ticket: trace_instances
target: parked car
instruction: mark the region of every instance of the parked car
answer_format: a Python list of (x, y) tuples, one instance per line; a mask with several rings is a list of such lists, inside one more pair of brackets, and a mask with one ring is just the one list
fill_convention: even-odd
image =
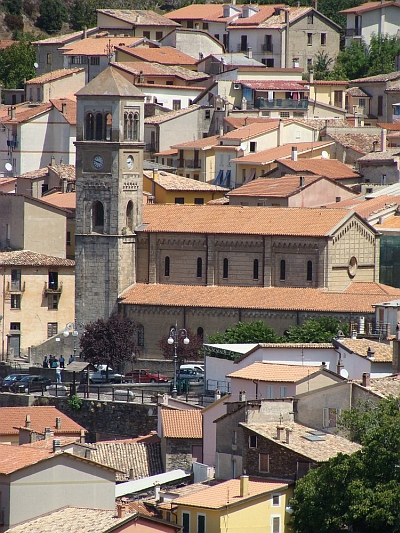
[(204, 374), (205, 370), (204, 369), (204, 365), (199, 363), (195, 364), (183, 364), (180, 366), (180, 370), (183, 370), (190, 369), (200, 373)]
[(116, 373), (111, 369), (109, 367), (108, 372), (104, 369), (98, 370), (95, 372), (89, 372), (89, 382), (94, 384), (111, 383), (122, 383), (124, 375)]
[(150, 372), (149, 370), (141, 369), (137, 369), (139, 370), (134, 370), (125, 374), (125, 380), (135, 383), (161, 383), (168, 382), (169, 378), (162, 374), (155, 372)]
[(205, 373), (188, 368), (181, 369), (183, 368), (181, 367), (179, 371), (178, 378), (179, 379), (181, 380), (186, 379), (192, 381), (199, 382), (204, 381), (204, 374)]
[(11, 390), (11, 386), (16, 382), (21, 380), (22, 378), (26, 377), (26, 374), (9, 374), (11, 375), (6, 376), (3, 381), (1, 387), (1, 391), (9, 391)]
[(39, 375), (26, 375), (20, 380), (15, 382), (10, 389), (14, 392), (31, 392), (44, 391), (47, 387), (51, 385), (51, 381), (49, 378)]

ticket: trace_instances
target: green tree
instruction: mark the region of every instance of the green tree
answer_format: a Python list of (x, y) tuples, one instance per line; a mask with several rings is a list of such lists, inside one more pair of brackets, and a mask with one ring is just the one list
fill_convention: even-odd
[(388, 73), (395, 71), (395, 61), (400, 52), (400, 46), (396, 35), (391, 36), (387, 34), (383, 35), (372, 34), (368, 51), (368, 62), (369, 66), (367, 75), (369, 76)]
[(284, 342), (297, 343), (295, 342), (306, 343), (329, 342), (338, 336), (338, 332), (342, 331), (345, 336), (349, 336), (349, 325), (345, 323), (342, 323), (334, 317), (320, 316), (321, 317), (308, 319), (302, 326), (292, 326), (286, 331), (282, 340)]
[(61, 0), (42, 0), (39, 7), (39, 11), (40, 15), (37, 21), (38, 27), (42, 29), (48, 33), (56, 33), (60, 31), (64, 22), (68, 21), (68, 13), (66, 8), (64, 4)]
[(232, 327), (228, 327), (225, 333), (217, 333), (208, 336), (208, 342), (214, 344), (228, 343), (226, 344), (241, 343), (264, 343), (277, 342), (279, 339), (275, 331), (261, 320), (244, 323), (240, 322)]
[(8, 47), (3, 50), (0, 50), (0, 80), (5, 88), (23, 88), (24, 84), (24, 79), (32, 79), (36, 74), (34, 64), (36, 57), (34, 47), (29, 43), (25, 41), (19, 41)]
[(377, 404), (367, 403), (342, 416), (342, 425), (352, 431), (356, 427), (363, 430), (358, 433), (363, 449), (349, 456), (340, 454), (318, 469), (311, 471), (303, 478), (297, 484), (291, 504), (293, 511), (291, 521), (296, 533), (305, 533), (310, 531), (310, 524), (318, 524), (318, 533), (337, 533), (349, 530), (364, 533), (400, 533), (400, 508), (398, 504), (400, 496), (400, 470), (399, 466), (400, 448), (400, 405), (399, 398), (387, 398)]
[(315, 60), (312, 66), (314, 73), (314, 80), (324, 80), (329, 79), (331, 72), (331, 67), (334, 62), (333, 58), (330, 57), (327, 53), (323, 51), (319, 51), (315, 56)]
[(318, 0), (318, 11), (320, 12), (340, 26), (344, 30), (346, 26), (346, 16), (339, 13), (340, 11), (351, 8), (356, 7), (364, 3), (365, 0)]
[(123, 316), (117, 313), (113, 313), (107, 320), (99, 319), (85, 326), (85, 330), (80, 340), (81, 354), (83, 359), (94, 364), (106, 364), (115, 370), (118, 369), (123, 362), (135, 362), (138, 350), (136, 341), (138, 326), (132, 319)]
[(368, 50), (364, 41), (357, 41), (353, 40), (349, 46), (344, 48), (338, 55), (333, 70), (332, 75), (333, 79), (341, 79), (345, 80), (350, 79), (355, 79), (363, 77), (367, 75), (369, 67)]
[(95, 27), (97, 23), (97, 16), (96, 9), (100, 9), (105, 6), (103, 1), (99, 0), (75, 0), (71, 7), (70, 14), (70, 21), (71, 25), (74, 30), (83, 30), (84, 27), (89, 28)]
[(6, 12), (10, 14), (11, 15), (21, 15), (22, 13), (22, 0), (3, 0), (3, 6)]

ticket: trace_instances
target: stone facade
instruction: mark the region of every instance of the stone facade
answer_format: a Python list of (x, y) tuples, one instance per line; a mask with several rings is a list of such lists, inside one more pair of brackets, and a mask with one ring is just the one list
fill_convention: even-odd
[(177, 469), (182, 469), (187, 472), (190, 472), (192, 468), (193, 456), (193, 446), (202, 447), (202, 439), (166, 438), (162, 436), (161, 443), (161, 452), (164, 464), (164, 469), (166, 472)]

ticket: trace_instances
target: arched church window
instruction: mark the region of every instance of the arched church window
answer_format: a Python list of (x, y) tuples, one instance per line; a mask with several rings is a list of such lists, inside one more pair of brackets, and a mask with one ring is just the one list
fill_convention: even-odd
[(164, 266), (164, 273), (165, 277), (169, 277), (170, 273), (170, 257), (168, 256), (165, 257)]
[(135, 113), (133, 117), (133, 131), (132, 140), (134, 141), (138, 141), (139, 139), (139, 114), (137, 113)]
[(128, 140), (139, 141), (139, 115), (136, 111), (135, 113), (131, 111), (126, 111), (124, 114), (124, 139)]
[(280, 279), (281, 281), (285, 281), (286, 279), (286, 262), (285, 260), (281, 260), (280, 263)]
[(101, 113), (97, 113), (95, 119), (95, 140), (103, 140), (103, 116)]
[(104, 139), (107, 141), (111, 141), (112, 129), (112, 117), (111, 113), (106, 113), (104, 123), (105, 130)]
[(312, 261), (308, 261), (307, 264), (307, 281), (312, 281), (313, 279), (313, 265)]
[(227, 258), (224, 258), (223, 261), (223, 279), (227, 279), (228, 277), (229, 267), (229, 263)]
[(133, 231), (133, 202), (130, 200), (127, 205), (126, 212), (126, 226), (130, 229), (128, 230)]
[(204, 337), (204, 331), (202, 327), (198, 327), (197, 330), (197, 334), (202, 340)]
[(202, 258), (200, 257), (198, 258), (197, 259), (197, 277), (200, 278), (202, 277)]
[(104, 208), (103, 203), (99, 201), (95, 201), (93, 204), (92, 211), (92, 230), (98, 233), (103, 233), (104, 229)]
[(85, 139), (88, 140), (93, 140), (94, 138), (94, 117), (93, 113), (87, 113), (85, 119)]
[(141, 324), (137, 324), (136, 329), (136, 342), (138, 347), (143, 347), (144, 345), (144, 326)]

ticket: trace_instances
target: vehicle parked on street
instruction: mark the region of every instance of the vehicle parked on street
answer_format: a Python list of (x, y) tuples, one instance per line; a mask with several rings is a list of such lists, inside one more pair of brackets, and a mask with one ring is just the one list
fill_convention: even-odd
[[(114, 383), (122, 383), (124, 376), (121, 374), (116, 373), (109, 367), (108, 372), (104, 369), (98, 370), (95, 372), (89, 372), (89, 382), (93, 384)], [(87, 382), (87, 377), (85, 376), (82, 382)]]
[(186, 379), (190, 381), (197, 382), (205, 381), (204, 380), (204, 373), (194, 370), (190, 368), (186, 368), (182, 369), (182, 366), (179, 371), (178, 378), (180, 380)]
[(30, 392), (45, 391), (47, 387), (51, 385), (51, 381), (49, 378), (39, 375), (25, 375), (21, 380), (17, 381), (12, 385), (11, 390), (13, 392), (22, 393), (26, 392), (28, 393)]
[(142, 369), (138, 369), (132, 371), (125, 374), (125, 381), (136, 383), (165, 383), (169, 381), (169, 378), (166, 376), (157, 372), (151, 372), (148, 370)]
[(180, 370), (184, 370), (189, 369), (193, 370), (204, 375), (205, 372), (203, 364), (198, 363), (196, 364), (183, 364), (180, 366)]
[(3, 381), (1, 385), (1, 391), (4, 392), (9, 391), (11, 390), (11, 386), (16, 382), (21, 380), (22, 378), (26, 377), (26, 374), (11, 374), (7, 376), (6, 376)]

